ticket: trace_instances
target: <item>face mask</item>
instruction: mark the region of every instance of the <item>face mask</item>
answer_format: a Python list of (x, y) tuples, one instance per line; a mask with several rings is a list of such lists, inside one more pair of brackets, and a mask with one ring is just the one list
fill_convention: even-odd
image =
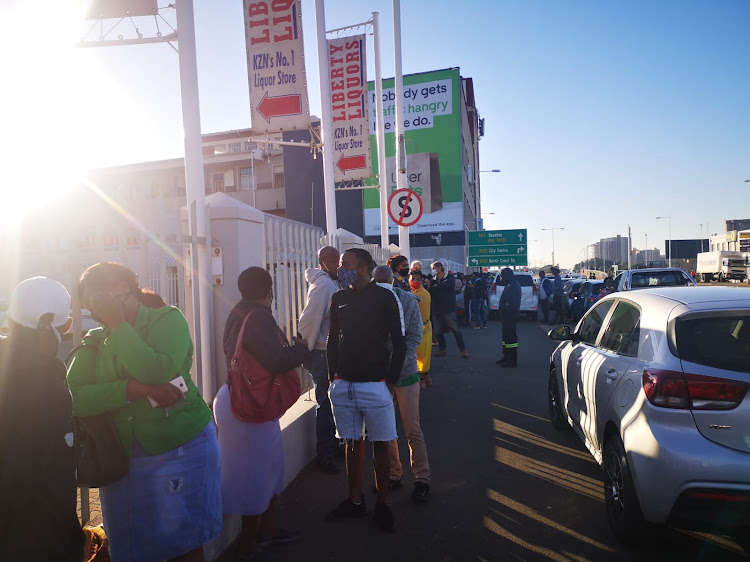
[(393, 286), (389, 283), (375, 283), (379, 286), (383, 288), (388, 290), (393, 291)]
[(339, 267), (337, 270), (337, 278), (339, 283), (343, 288), (347, 288), (351, 285), (357, 280), (358, 276), (356, 269), (350, 269)]
[(432, 269), (431, 272), (433, 276), (437, 276), (437, 272), (438, 273), (436, 269)]
[(399, 269), (398, 272), (401, 277), (407, 277), (409, 272), (408, 268), (401, 268), (403, 269)]
[(421, 287), (421, 283), (418, 281), (410, 281), (409, 284), (412, 290), (416, 291), (417, 290)]

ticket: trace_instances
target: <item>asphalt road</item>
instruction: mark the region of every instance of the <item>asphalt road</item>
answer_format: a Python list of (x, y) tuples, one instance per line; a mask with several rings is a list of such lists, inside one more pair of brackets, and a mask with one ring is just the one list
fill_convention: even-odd
[[(325, 522), (324, 515), (346, 495), (346, 477), (322, 474), (311, 464), (282, 494), (282, 525), (302, 529), (300, 541), (274, 549), (285, 561), (529, 561), (690, 561), (749, 560), (739, 547), (727, 538), (660, 528), (652, 542), (635, 550), (621, 547), (614, 539), (605, 520), (601, 471), (572, 431), (559, 432), (547, 420), (546, 388), (549, 356), (554, 346), (537, 323), (522, 322), (519, 327), (519, 369), (503, 371), (494, 364), (499, 354), (500, 323), (491, 322), (489, 330), (463, 330), (471, 359), (461, 359), (450, 335), (447, 358), (433, 358), (433, 386), (422, 395), (422, 424), (427, 440), (433, 477), (431, 503), (415, 506), (409, 498), (412, 480), (407, 468), (403, 488), (392, 493), (391, 506), (397, 520), (397, 534), (382, 534), (370, 517), (336, 523)], [(366, 497), (371, 512), (374, 505), (372, 472), (366, 473)], [(402, 460), (409, 457), (406, 442), (401, 443)]]

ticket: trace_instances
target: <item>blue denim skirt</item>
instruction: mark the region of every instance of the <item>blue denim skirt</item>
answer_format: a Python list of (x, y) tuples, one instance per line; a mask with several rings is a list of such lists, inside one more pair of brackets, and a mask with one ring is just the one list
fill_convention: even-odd
[(197, 436), (184, 445), (160, 455), (149, 455), (135, 442), (128, 475), (117, 482), (100, 489), (100, 496), (104, 528), (110, 541), (109, 548), (112, 562), (157, 562), (176, 557), (191, 551), (219, 534), (222, 527), (222, 515), (220, 473), (220, 456), (215, 424), (211, 421)]

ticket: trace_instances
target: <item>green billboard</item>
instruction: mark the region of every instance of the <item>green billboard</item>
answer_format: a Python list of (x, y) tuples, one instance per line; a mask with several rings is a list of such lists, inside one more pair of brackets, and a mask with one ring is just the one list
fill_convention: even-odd
[[(460, 75), (458, 68), (403, 76), (404, 129), (407, 151), (407, 186), (417, 192), (422, 198), (424, 213), (419, 222), (410, 228), (412, 233), (434, 233), (464, 230), (460, 109)], [(383, 80), (383, 91), (386, 157), (386, 173), (382, 179), (389, 195), (396, 190), (395, 157), (395, 92), (393, 79)], [(380, 199), (377, 189), (365, 189), (364, 194), (364, 212), (365, 236), (380, 236)], [(380, 165), (377, 158), (375, 92), (374, 82), (368, 82), (373, 177), (379, 173)], [(389, 219), (389, 234), (398, 233), (397, 226)], [(379, 179), (365, 180), (365, 185), (376, 185)]]

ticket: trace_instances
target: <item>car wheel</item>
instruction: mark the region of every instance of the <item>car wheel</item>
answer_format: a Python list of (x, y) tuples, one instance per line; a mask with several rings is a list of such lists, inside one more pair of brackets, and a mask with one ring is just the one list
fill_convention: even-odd
[(548, 386), (548, 400), (549, 418), (552, 424), (556, 429), (560, 430), (571, 429), (563, 410), (559, 392), (557, 379), (554, 367), (550, 371)]
[(612, 435), (606, 441), (603, 454), (604, 484), (605, 502), (608, 522), (617, 539), (624, 544), (632, 544), (638, 540), (643, 539), (646, 525), (636, 494), (626, 453), (621, 440), (618, 435)]
[(724, 274), (723, 273), (719, 273), (718, 276), (718, 283), (723, 283), (725, 280)]

